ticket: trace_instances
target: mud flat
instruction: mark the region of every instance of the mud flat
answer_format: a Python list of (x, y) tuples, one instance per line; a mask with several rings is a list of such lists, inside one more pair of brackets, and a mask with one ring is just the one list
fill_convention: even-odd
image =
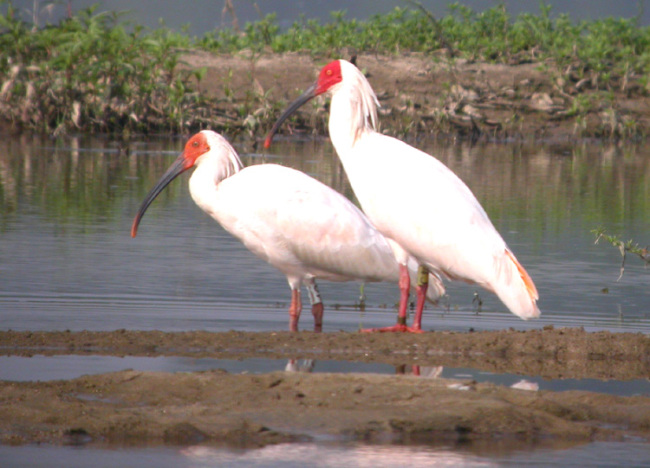
[[(477, 447), (561, 445), (600, 440), (648, 439), (650, 435), (650, 396), (623, 397), (582, 391), (527, 391), (486, 383), (402, 375), (342, 374), (275, 372), (264, 374), (232, 374), (216, 369), (202, 372), (176, 373), (125, 371), (50, 382), (0, 382), (0, 443), (13, 444), (44, 442), (59, 444), (98, 443), (139, 445), (162, 444), (209, 444), (250, 447), (289, 441), (304, 441), (323, 436), (366, 441), (428, 444), (470, 443)], [(420, 335), (337, 333), (218, 333), (196, 332), (168, 333), (119, 330), (111, 332), (0, 332), (0, 354), (9, 355), (99, 354), (121, 356), (161, 356), (303, 358), (348, 360), (406, 365), (471, 367), (491, 371), (537, 375), (547, 378), (641, 379), (650, 376), (650, 338), (642, 334), (598, 332), (548, 327), (542, 330), (462, 333), (431, 332)]]

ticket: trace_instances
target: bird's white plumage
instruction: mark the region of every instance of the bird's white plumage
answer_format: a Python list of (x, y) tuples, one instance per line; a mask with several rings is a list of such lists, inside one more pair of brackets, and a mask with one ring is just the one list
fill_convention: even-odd
[(356, 279), (367, 281), (380, 281), (388, 278), (397, 280), (396, 263), (386, 240), (348, 200), (319, 182), (296, 170), (273, 164), (249, 166), (217, 184), (205, 177), (201, 166), (197, 167), (190, 181), (191, 194), (196, 203), (233, 235), (241, 240), (247, 248), (286, 274), (294, 287), (302, 278), (310, 276), (337, 281)]
[[(354, 147), (354, 157), (346, 160), (345, 166), (350, 179), (355, 181), (354, 187), (365, 212), (383, 234), (396, 241), (417, 259), (433, 268), (441, 270), (451, 277), (464, 278), (477, 272), (476, 260), (481, 260), (481, 255), (475, 249), (503, 250), (505, 245), (477, 200), (455, 174), (434, 158), (393, 138), (373, 132), (364, 134)], [(391, 155), (399, 155), (399, 164), (395, 165)], [(376, 148), (382, 148), (382, 153), (370, 152)], [(407, 181), (407, 184), (395, 184), (400, 180)]]
[[(243, 168), (234, 150), (224, 138), (212, 131), (202, 131), (211, 149), (196, 160), (196, 168), (190, 179), (190, 193), (197, 205), (234, 236), (241, 240), (249, 250), (285, 274), (292, 289), (299, 288), (302, 283), (318, 278), (335, 281), (382, 281), (397, 282), (399, 278), (399, 267), (389, 243), (361, 211), (342, 195), (318, 181), (297, 170), (273, 164), (256, 165)], [(432, 273), (429, 280), (432, 286), (428, 299), (434, 300), (444, 293), (444, 287), (439, 277)], [(410, 267), (415, 270), (416, 264), (411, 260)]]
[[(478, 284), (496, 293), (511, 311), (522, 318), (538, 317), (539, 311), (536, 305), (537, 293), (530, 279), (511, 253), (472, 192), (449, 168), (433, 157), (396, 139), (376, 132), (371, 124), (377, 100), (366, 79), (353, 64), (340, 60), (342, 80), (330, 89), (332, 97), (330, 108), (329, 133), (357, 197), (364, 211), (380, 232), (399, 246), (396, 250), (399, 261), (410, 255), (427, 268), (451, 278)], [(363, 112), (368, 116), (365, 120), (358, 118)]]

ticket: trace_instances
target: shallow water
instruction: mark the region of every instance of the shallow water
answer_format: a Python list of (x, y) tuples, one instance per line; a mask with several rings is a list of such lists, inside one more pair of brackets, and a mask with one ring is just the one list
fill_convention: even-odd
[(330, 360), (253, 358), (236, 359), (197, 358), (174, 356), (145, 357), (135, 356), (122, 357), (98, 355), (63, 355), (51, 356), (35, 355), (30, 357), (12, 356), (0, 356), (0, 380), (11, 381), (41, 381), (75, 379), (82, 376), (127, 370), (167, 372), (196, 372), (219, 369), (232, 373), (251, 373), (256, 374), (284, 370), (292, 372), (402, 374), (411, 374), (427, 378), (438, 378), (459, 379), (464, 381), (489, 382), (499, 385), (511, 386), (523, 381), (534, 384), (540, 390), (558, 391), (575, 390), (583, 390), (622, 396), (650, 395), (650, 382), (646, 379), (637, 379), (625, 381), (589, 379), (545, 379), (537, 376), (507, 373), (495, 373), (469, 368), (459, 368), (438, 366), (430, 367), (408, 364), (400, 366), (378, 363), (356, 362)]
[[(172, 183), (148, 210), (135, 240), (129, 234), (131, 221), (142, 199), (182, 148), (181, 139), (160, 139), (132, 144), (126, 152), (115, 142), (99, 138), (74, 138), (63, 141), (4, 138), (0, 143), (0, 314), (3, 330), (162, 330), (255, 331), (286, 330), (289, 289), (283, 276), (250, 253), (195, 206), (188, 195), (187, 175)], [(546, 144), (527, 146), (503, 144), (445, 145), (422, 141), (414, 144), (438, 156), (466, 181), (483, 205), (496, 226), (537, 284), (543, 318), (527, 323), (508, 313), (492, 295), (467, 285), (452, 284), (440, 306), (427, 308), (422, 326), (436, 330), (528, 329), (546, 326), (583, 326), (588, 330), (650, 332), (650, 273), (636, 258), (628, 257), (623, 277), (618, 281), (621, 257), (617, 249), (602, 242), (595, 246), (592, 230), (602, 226), (607, 232), (644, 243), (650, 232), (650, 154), (645, 148), (598, 145), (561, 146)], [(593, 444), (568, 450), (479, 456), (428, 448), (325, 444), (298, 444), (243, 452), (158, 449), (118, 450), (18, 447), (0, 447), (0, 459), (11, 461), (49, 459), (50, 451), (67, 466), (83, 466), (92, 461), (124, 459), (124, 465), (167, 466), (215, 466), (218, 458), (233, 466), (296, 466), (305, 460), (347, 460), (358, 466), (383, 456), (425, 464), (435, 462), (469, 466), (514, 466), (524, 461), (544, 466), (559, 462), (578, 465), (587, 463), (640, 465), (648, 459), (647, 446), (631, 443)], [(271, 360), (207, 360), (183, 358), (114, 358), (98, 356), (1, 357), (0, 378), (11, 380), (71, 378), (92, 368), (110, 371), (127, 367), (178, 372), (228, 366), (233, 372), (262, 372), (284, 368), (287, 362)], [(393, 324), (396, 312), (397, 286), (389, 284), (366, 285), (366, 310), (359, 310), (359, 284), (319, 284), (326, 305), (324, 331), (347, 330)], [(353, 196), (329, 142), (279, 141), (272, 154), (260, 155), (239, 144), (245, 164), (271, 161), (300, 169), (347, 194)], [(444, 369), (442, 376), (496, 381), (505, 385), (524, 378), (552, 390), (577, 388), (619, 394), (648, 394), (648, 382), (544, 381), (535, 376), (485, 375), (471, 369)], [(315, 363), (313, 371), (396, 373), (395, 367), (322, 361)], [(311, 317), (306, 312), (300, 327), (311, 329)], [(476, 291), (482, 301), (480, 311), (474, 300)]]
[(640, 442), (618, 443), (601, 442), (563, 449), (523, 450), (503, 453), (497, 448), (477, 454), (447, 447), (375, 445), (321, 441), (314, 443), (281, 444), (248, 450), (231, 450), (201, 446), (177, 448), (105, 449), (82, 447), (21, 446), (17, 447), (0, 446), (0, 457), (7, 466), (32, 468), (58, 466), (70, 468), (94, 466), (98, 467), (129, 466), (165, 468), (238, 467), (329, 467), (333, 466), (360, 467), (446, 467), (515, 467), (519, 466), (542, 467), (562, 466), (567, 467), (643, 467), (650, 458), (650, 445)]
[[(117, 143), (95, 138), (56, 142), (33, 139), (5, 139), (0, 145), (0, 259), (1, 263), (0, 306), (4, 330), (109, 330), (121, 328), (175, 330), (285, 330), (289, 289), (283, 276), (244, 248), (194, 205), (188, 194), (187, 176), (181, 176), (154, 202), (143, 219), (136, 240), (129, 235), (131, 221), (143, 197), (182, 148), (181, 140), (161, 140), (132, 144), (129, 155), (119, 150)], [(650, 232), (650, 154), (642, 148), (593, 145), (566, 147), (523, 147), (515, 145), (445, 146), (420, 141), (415, 144), (438, 156), (465, 180), (480, 200), (496, 226), (538, 285), (543, 319), (526, 323), (506, 312), (494, 295), (463, 284), (449, 284), (449, 295), (438, 308), (429, 308), (422, 325), (426, 328), (459, 330), (539, 327), (548, 324), (623, 331), (650, 332), (650, 273), (637, 258), (628, 257), (624, 276), (618, 281), (621, 257), (617, 249), (602, 242), (595, 246), (592, 230), (602, 225), (608, 232), (643, 243)], [(366, 313), (353, 309), (359, 298), (358, 283), (321, 283), (326, 308), (325, 331), (392, 324), (398, 287), (391, 284), (367, 284)], [(240, 149), (246, 164), (272, 161), (300, 169), (351, 196), (352, 192), (328, 141), (306, 142), (281, 140), (267, 157)], [(479, 316), (473, 293), (477, 291), (483, 303)], [(302, 328), (310, 328), (310, 317), (303, 317)]]

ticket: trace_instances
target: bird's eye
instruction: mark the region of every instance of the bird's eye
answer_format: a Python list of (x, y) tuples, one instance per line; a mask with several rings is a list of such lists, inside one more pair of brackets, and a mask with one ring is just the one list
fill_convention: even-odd
[(326, 69), (326, 73), (328, 76), (332, 75), (332, 70), (328, 69), (327, 71)]
[(199, 146), (199, 142), (197, 141), (195, 141), (191, 144), (195, 147), (198, 147)]

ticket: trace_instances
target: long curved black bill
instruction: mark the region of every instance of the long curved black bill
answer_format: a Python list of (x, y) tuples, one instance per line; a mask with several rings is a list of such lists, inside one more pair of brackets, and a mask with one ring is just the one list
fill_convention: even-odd
[(167, 170), (148, 194), (139, 209), (134, 219), (131, 230), (131, 236), (136, 237), (138, 226), (140, 221), (147, 209), (153, 201), (164, 188), (179, 175), (188, 169), (185, 162), (184, 154), (181, 154), (172, 164)]
[(268, 149), (270, 147), (273, 137), (283, 122), (300, 107), (310, 100), (317, 96), (316, 91), (317, 83), (314, 83), (300, 96), (289, 105), (288, 107), (275, 123), (265, 138), (264, 148)]

